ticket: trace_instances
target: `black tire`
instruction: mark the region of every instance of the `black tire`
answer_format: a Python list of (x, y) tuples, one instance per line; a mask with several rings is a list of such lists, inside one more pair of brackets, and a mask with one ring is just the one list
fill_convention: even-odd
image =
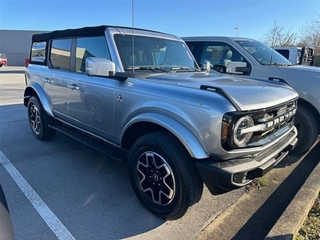
[(319, 132), (318, 125), (318, 124), (313, 114), (306, 107), (298, 105), (297, 111), (295, 117), (295, 126), (297, 127), (298, 133), (298, 141), (296, 146), (291, 152), (291, 154), (303, 154), (307, 152), (314, 143), (316, 140)]
[(53, 129), (49, 127), (49, 124), (53, 122), (52, 118), (47, 115), (44, 110), (37, 97), (32, 97), (29, 99), (28, 106), (28, 117), (30, 126), (32, 131), (37, 138), (41, 140), (47, 140), (55, 136), (57, 132)]
[(179, 141), (175, 137), (168, 133), (164, 132), (153, 132), (145, 135), (139, 138), (134, 144), (129, 155), (129, 175), (132, 187), (142, 205), (155, 215), (163, 219), (170, 220), (178, 219), (184, 215), (190, 206), (197, 202), (201, 199), (203, 188), (203, 182), (196, 168), (195, 164), (188, 153)]

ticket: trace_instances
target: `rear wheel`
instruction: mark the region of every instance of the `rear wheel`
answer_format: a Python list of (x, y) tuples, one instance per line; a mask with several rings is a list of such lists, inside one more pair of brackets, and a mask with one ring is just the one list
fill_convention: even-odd
[(52, 118), (47, 115), (44, 110), (37, 97), (31, 97), (28, 103), (28, 117), (30, 126), (32, 131), (37, 138), (41, 140), (46, 140), (51, 138), (55, 136), (56, 132), (55, 130), (49, 127), (49, 124), (53, 122)]
[(295, 126), (297, 127), (298, 133), (298, 141), (296, 146), (292, 151), (293, 154), (302, 154), (307, 152), (314, 143), (317, 137), (319, 132), (318, 123), (314, 116), (306, 107), (298, 105), (297, 112), (295, 116)]
[(134, 144), (129, 155), (129, 173), (131, 184), (138, 198), (144, 207), (154, 214), (161, 218), (169, 220), (177, 219), (183, 216), (190, 206), (199, 201), (201, 197), (203, 189), (203, 183), (194, 163), (188, 153), (178, 140), (170, 134), (165, 132), (154, 132), (140, 137)]

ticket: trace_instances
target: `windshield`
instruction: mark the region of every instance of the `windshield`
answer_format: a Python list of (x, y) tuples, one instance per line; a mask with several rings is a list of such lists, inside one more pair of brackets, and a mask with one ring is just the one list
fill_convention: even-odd
[(166, 69), (168, 70), (195, 71), (199, 70), (198, 66), (194, 59), (192, 54), (189, 49), (184, 42), (152, 37), (142, 36), (134, 36), (134, 52), (133, 49), (132, 40), (132, 36), (128, 35), (123, 35), (117, 34), (115, 37), (116, 44), (119, 51), (120, 57), (125, 70), (139, 69), (140, 70), (162, 70)]
[(256, 41), (250, 41), (247, 40), (243, 41), (235, 41), (250, 54), (262, 65), (277, 65), (281, 66), (286, 65), (292, 65), (291, 62), (284, 57), (276, 51), (273, 49), (260, 42)]
[(3, 57), (1, 58), (6, 58), (6, 53), (0, 53), (0, 58)]

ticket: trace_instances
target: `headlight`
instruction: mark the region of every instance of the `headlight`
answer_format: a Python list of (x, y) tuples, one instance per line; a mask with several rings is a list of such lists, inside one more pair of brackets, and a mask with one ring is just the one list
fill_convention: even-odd
[(250, 116), (246, 116), (241, 118), (235, 123), (233, 131), (233, 140), (236, 145), (240, 147), (244, 147), (250, 140), (253, 134), (253, 132), (248, 132), (241, 134), (241, 130), (252, 127), (254, 126), (254, 122), (252, 118)]

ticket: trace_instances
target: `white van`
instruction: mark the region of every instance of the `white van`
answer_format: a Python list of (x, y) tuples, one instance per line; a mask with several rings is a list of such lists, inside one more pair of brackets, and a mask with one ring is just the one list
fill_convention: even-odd
[(276, 51), (289, 60), (292, 64), (297, 65), (295, 64), (300, 65), (313, 66), (314, 64), (314, 48), (305, 46), (307, 47), (273, 47)]

